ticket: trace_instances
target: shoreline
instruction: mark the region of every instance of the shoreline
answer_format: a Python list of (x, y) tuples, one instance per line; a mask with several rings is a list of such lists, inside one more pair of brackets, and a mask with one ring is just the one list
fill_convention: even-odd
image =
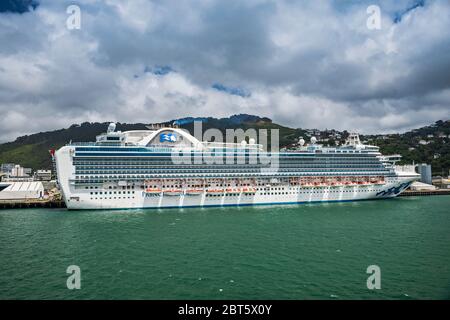
[[(0, 209), (15, 209), (38, 208), (65, 208), (66, 206), (63, 200), (15, 200), (17, 201), (0, 200)], [(428, 190), (416, 191), (408, 190), (401, 193), (398, 197), (424, 196), (450, 195), (450, 189), (441, 189), (439, 190)]]

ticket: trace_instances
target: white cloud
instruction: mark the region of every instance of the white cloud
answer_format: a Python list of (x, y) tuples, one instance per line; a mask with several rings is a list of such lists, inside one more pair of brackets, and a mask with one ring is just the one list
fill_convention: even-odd
[[(371, 132), (389, 132), (408, 129), (450, 117), (450, 87), (450, 39), (447, 35), (450, 25), (450, 3), (443, 1), (434, 1), (407, 13), (397, 25), (392, 20), (393, 13), (411, 6), (412, 1), (382, 2), (382, 30), (373, 31), (366, 29), (366, 3), (327, 2), (317, 1), (302, 3), (287, 1), (215, 1), (211, 0), (191, 1), (117, 1), (83, 0), (78, 2), (82, 12), (82, 30), (70, 31), (65, 28), (67, 1), (58, 2), (43, 0), (37, 10), (23, 14), (0, 14), (0, 42), (9, 44), (0, 48), (0, 141), (11, 140), (19, 135), (66, 127), (75, 122), (91, 121), (154, 122), (188, 116), (228, 116), (234, 113), (248, 113), (271, 117), (276, 122), (295, 127), (335, 128)], [(246, 98), (211, 89), (214, 82), (251, 91), (251, 96)], [(176, 71), (162, 76), (144, 72), (145, 66), (169, 65)]]

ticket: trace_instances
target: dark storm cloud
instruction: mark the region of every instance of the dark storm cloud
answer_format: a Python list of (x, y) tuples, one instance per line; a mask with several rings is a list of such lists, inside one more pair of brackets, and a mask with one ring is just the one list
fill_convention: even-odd
[[(152, 8), (155, 13), (135, 18), (135, 22), (141, 20), (145, 28), (140, 30), (138, 23), (127, 24), (124, 20), (131, 17), (121, 15), (119, 10), (107, 9), (108, 19), (101, 22), (96, 21), (92, 28), (92, 33), (98, 41), (100, 54), (105, 59), (98, 62), (107, 65), (126, 65), (132, 62), (145, 62), (155, 64), (174, 66), (178, 70), (186, 72), (190, 78), (197, 82), (208, 85), (217, 80), (216, 75), (257, 75), (261, 67), (258, 63), (267, 63), (266, 59), (271, 56), (271, 43), (267, 36), (267, 22), (271, 12), (275, 10), (275, 3), (261, 2), (254, 5), (247, 4), (243, 1), (234, 1), (196, 2), (198, 9), (191, 3), (183, 1), (179, 2), (155, 2)], [(120, 23), (110, 23), (115, 21)]]
[[(215, 2), (193, 13), (199, 15), (199, 28), (192, 27), (189, 20), (179, 16), (184, 14), (171, 6), (165, 11), (160, 8), (166, 2), (156, 2), (155, 11), (162, 14), (163, 23), (149, 23), (149, 27), (137, 33), (131, 25), (100, 23), (93, 27), (93, 33), (99, 42), (99, 51), (106, 64), (116, 66), (141, 61), (173, 65), (195, 82), (206, 85), (216, 82), (238, 81), (254, 83), (270, 86), (288, 85), (293, 87), (296, 94), (312, 94), (342, 101), (387, 98), (393, 99), (416, 94), (423, 94), (448, 86), (446, 69), (438, 66), (446, 66), (450, 60), (446, 48), (450, 42), (449, 37), (416, 54), (403, 51), (395, 56), (380, 49), (365, 61), (348, 60), (345, 56), (346, 50), (372, 36), (367, 30), (354, 30), (340, 19), (347, 19), (348, 12), (338, 17), (330, 7), (306, 6), (307, 13), (290, 26), (286, 25), (287, 32), (292, 32), (289, 28), (295, 29), (292, 42), (278, 48), (270, 37), (271, 23), (284, 19), (283, 14), (289, 14), (290, 9), (302, 11), (302, 5), (292, 4), (281, 6), (269, 1), (258, 1), (251, 5), (245, 2), (226, 2)], [(398, 67), (399, 73), (368, 88), (366, 78), (385, 73), (386, 68), (392, 73)], [(423, 6), (407, 1), (402, 16)], [(123, 17), (109, 7), (108, 14), (111, 20), (122, 21)], [(404, 76), (401, 71), (405, 62), (412, 71)], [(357, 9), (362, 18), (366, 17), (365, 7), (360, 5)], [(300, 48), (291, 52), (290, 46), (295, 48), (300, 43)], [(382, 32), (373, 32), (375, 38), (379, 37)], [(438, 30), (421, 30), (432, 34)], [(273, 14), (279, 10), (279, 16)], [(302, 48), (302, 42), (307, 44)]]

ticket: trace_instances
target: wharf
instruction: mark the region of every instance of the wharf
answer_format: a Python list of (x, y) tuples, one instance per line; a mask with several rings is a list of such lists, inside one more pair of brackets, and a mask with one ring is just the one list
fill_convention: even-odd
[(65, 205), (64, 201), (60, 200), (0, 200), (0, 209), (31, 208), (63, 208), (66, 206)]
[(443, 195), (450, 195), (450, 189), (439, 189), (437, 190), (412, 190), (407, 190), (400, 194), (399, 196), (424, 196)]

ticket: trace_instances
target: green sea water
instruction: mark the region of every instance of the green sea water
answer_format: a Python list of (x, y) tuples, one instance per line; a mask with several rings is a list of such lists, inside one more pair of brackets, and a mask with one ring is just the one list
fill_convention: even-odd
[[(67, 211), (63, 209), (46, 209), (0, 210), (0, 299), (450, 299), (450, 196), (429, 197), (408, 197), (389, 200), (286, 206), (269, 206), (234, 208), (97, 211)], [(368, 265), (378, 265), (381, 271), (381, 290), (369, 290), (366, 285)], [(67, 268), (71, 265), (78, 265), (81, 271), (81, 289), (70, 290), (66, 288)]]

